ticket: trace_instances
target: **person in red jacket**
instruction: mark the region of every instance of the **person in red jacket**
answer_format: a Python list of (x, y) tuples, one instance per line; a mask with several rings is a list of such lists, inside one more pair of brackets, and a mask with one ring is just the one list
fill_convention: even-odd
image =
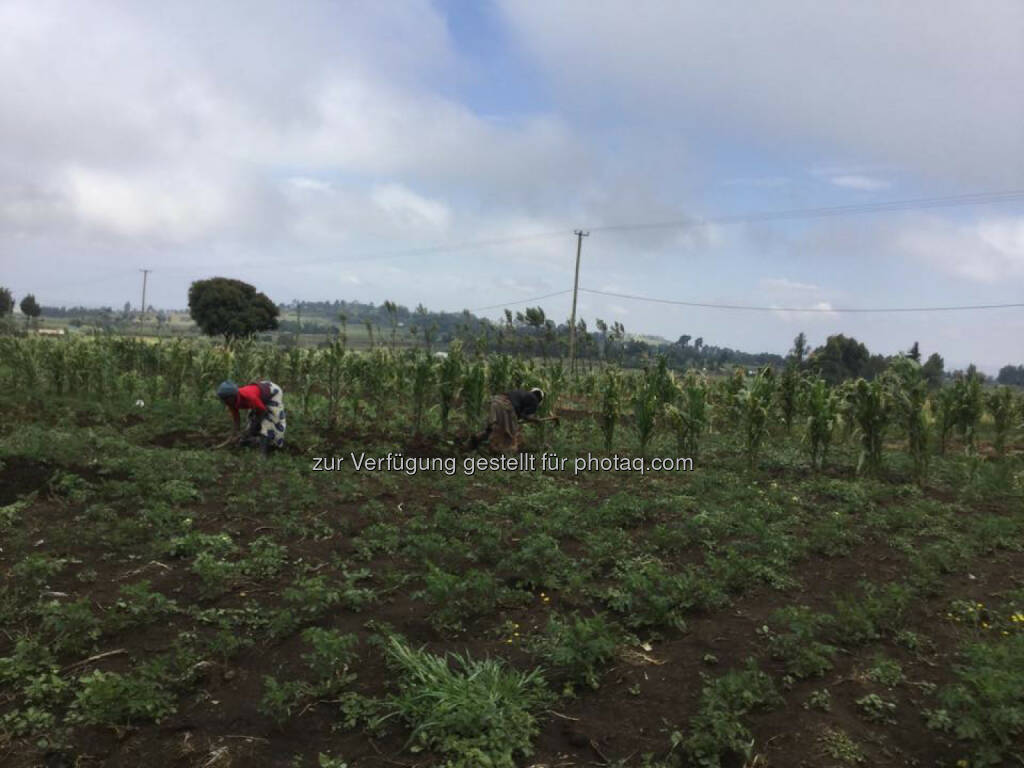
[(228, 380), (221, 383), (217, 390), (217, 395), (230, 411), (236, 432), (240, 430), (240, 410), (249, 410), (247, 430), (239, 438), (239, 444), (258, 444), (263, 455), (267, 455), (271, 447), (279, 448), (283, 446), (286, 426), (286, 416), (283, 404), (283, 393), (280, 387), (269, 381), (259, 381), (239, 388), (233, 381)]

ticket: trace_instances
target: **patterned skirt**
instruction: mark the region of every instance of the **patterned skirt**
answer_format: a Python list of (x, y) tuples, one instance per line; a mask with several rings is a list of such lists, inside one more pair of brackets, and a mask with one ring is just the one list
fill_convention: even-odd
[(491, 401), (489, 418), (490, 430), (490, 449), (499, 452), (513, 452), (518, 451), (521, 433), (514, 408), (507, 396), (503, 395), (493, 396)]
[(268, 382), (270, 389), (270, 400), (264, 403), (266, 410), (263, 412), (249, 411), (250, 434), (266, 436), (271, 445), (279, 448), (283, 446), (286, 427), (286, 414), (283, 402), (283, 392), (280, 387), (272, 382)]

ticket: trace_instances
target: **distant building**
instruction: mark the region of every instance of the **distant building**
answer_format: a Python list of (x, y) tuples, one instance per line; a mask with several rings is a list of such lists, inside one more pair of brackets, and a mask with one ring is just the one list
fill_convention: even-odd
[(36, 335), (51, 336), (60, 336), (65, 334), (65, 329), (61, 328), (57, 329), (41, 328), (35, 331)]

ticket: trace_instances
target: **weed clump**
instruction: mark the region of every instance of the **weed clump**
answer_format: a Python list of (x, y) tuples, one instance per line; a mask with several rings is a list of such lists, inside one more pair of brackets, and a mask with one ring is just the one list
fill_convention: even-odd
[(401, 672), (400, 691), (390, 702), (393, 709), (381, 719), (398, 716), (414, 729), (409, 741), (445, 755), (445, 768), (516, 768), (516, 757), (531, 755), (533, 739), (539, 731), (536, 714), (553, 699), (538, 668), (526, 673), (509, 668), (498, 659), (474, 660), (466, 656), (452, 655), (450, 659), (411, 648), (396, 637), (389, 637), (387, 647), (388, 658)]

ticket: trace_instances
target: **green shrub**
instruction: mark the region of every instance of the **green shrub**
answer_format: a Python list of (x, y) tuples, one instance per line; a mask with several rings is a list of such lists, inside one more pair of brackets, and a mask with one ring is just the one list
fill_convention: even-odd
[(745, 669), (731, 671), (720, 677), (714, 679), (702, 674), (704, 682), (696, 715), (690, 721), (689, 735), (685, 737), (676, 731), (672, 738), (673, 746), (680, 746), (695, 764), (704, 768), (720, 768), (723, 760), (732, 756), (740, 756), (747, 760), (752, 756), (753, 738), (741, 718), (755, 709), (773, 706), (782, 701), (775, 690), (770, 676), (758, 669), (753, 659), (749, 659)]
[(1000, 764), (1005, 758), (1020, 754), (1019, 748), (1024, 732), (1024, 633), (1017, 633), (999, 641), (973, 643), (964, 649), (962, 663), (954, 667), (957, 682), (943, 686), (938, 693), (939, 707), (926, 713), (929, 727), (949, 732), (971, 745), (971, 766), (988, 766)]
[(263, 696), (258, 707), (259, 712), (271, 718), (279, 727), (284, 725), (291, 717), (300, 704), (312, 693), (311, 687), (304, 681), (293, 681), (279, 682), (275, 677), (267, 675), (263, 678), (264, 690)]
[(312, 651), (302, 655), (304, 659), (316, 678), (318, 695), (332, 695), (355, 679), (356, 675), (349, 670), (356, 657), (353, 648), (359, 643), (355, 634), (343, 634), (334, 630), (329, 630), (317, 627), (309, 627), (302, 634), (303, 640), (312, 645)]
[(589, 618), (572, 617), (566, 620), (554, 615), (549, 620), (544, 638), (540, 641), (540, 650), (543, 656), (552, 667), (561, 672), (572, 682), (585, 684), (595, 689), (598, 687), (601, 667), (612, 658), (621, 641), (621, 631), (612, 623), (599, 614)]
[(630, 627), (667, 626), (681, 629), (685, 627), (685, 613), (690, 610), (717, 607), (725, 602), (725, 596), (707, 574), (693, 567), (681, 573), (672, 573), (659, 561), (653, 558), (637, 558), (616, 567), (616, 584), (605, 592), (605, 600), (611, 609), (623, 615), (625, 623)]
[(804, 678), (822, 675), (833, 667), (832, 658), (838, 650), (833, 646), (820, 642), (817, 638), (822, 628), (831, 624), (831, 617), (825, 614), (817, 614), (805, 606), (790, 606), (776, 611), (773, 615), (773, 621), (786, 627), (788, 632), (778, 634), (768, 631), (769, 646), (774, 657), (785, 661), (787, 672), (798, 678)]
[(439, 629), (461, 629), (464, 621), (486, 613), (494, 608), (502, 593), (502, 588), (490, 572), (476, 569), (471, 569), (463, 575), (445, 572), (429, 563), (429, 569), (424, 578), (424, 589), (416, 595), (425, 598), (432, 607), (431, 622)]
[(871, 693), (860, 698), (855, 701), (865, 718), (872, 722), (886, 724), (893, 724), (896, 722), (895, 718), (896, 704), (883, 698), (875, 693)]
[(48, 601), (40, 606), (40, 614), (42, 618), (42, 630), (53, 648), (59, 653), (80, 653), (91, 649), (101, 634), (101, 622), (92, 610), (90, 600), (83, 598), (74, 602), (64, 603), (57, 600)]
[(68, 712), (68, 722), (90, 725), (125, 726), (135, 723), (158, 721), (175, 711), (174, 697), (158, 682), (141, 677), (124, 676), (117, 673), (96, 670), (78, 679), (80, 688)]
[(152, 590), (149, 581), (144, 580), (135, 584), (122, 586), (119, 592), (119, 596), (108, 615), (113, 626), (120, 629), (144, 625), (177, 611), (176, 603), (158, 592)]
[(571, 566), (571, 561), (561, 550), (557, 541), (548, 534), (541, 533), (528, 536), (519, 544), (518, 548), (508, 554), (498, 565), (498, 570), (513, 579), (518, 585), (530, 588), (551, 588), (559, 586), (564, 576)]

